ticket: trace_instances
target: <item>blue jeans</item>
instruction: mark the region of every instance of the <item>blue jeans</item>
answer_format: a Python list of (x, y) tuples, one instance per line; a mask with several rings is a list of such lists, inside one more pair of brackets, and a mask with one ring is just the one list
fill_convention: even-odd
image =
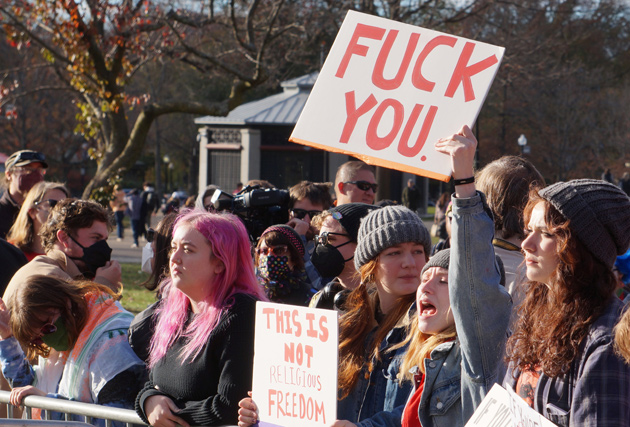
[(140, 219), (131, 219), (131, 225), (134, 243), (135, 244), (137, 245), (139, 236), (142, 234), (142, 223)]
[(122, 239), (124, 236), (124, 229), (123, 220), (125, 215), (124, 211), (116, 211), (115, 213), (115, 217), (117, 228), (117, 237)]

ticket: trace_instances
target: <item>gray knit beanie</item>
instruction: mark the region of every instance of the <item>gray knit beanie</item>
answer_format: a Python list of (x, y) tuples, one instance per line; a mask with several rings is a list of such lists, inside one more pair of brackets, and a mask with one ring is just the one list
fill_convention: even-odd
[[(448, 270), (449, 266), (450, 256), (450, 247), (439, 251), (432, 256), (422, 269), (421, 274), (421, 278), (424, 273), (427, 269), (434, 267), (439, 267), (444, 268)], [(495, 255), (496, 262), (499, 270), (500, 276), (500, 284), (505, 287), (505, 271), (503, 263), (499, 256)]]
[(617, 256), (625, 253), (630, 245), (630, 198), (618, 187), (605, 181), (589, 179), (579, 179), (566, 182), (560, 182), (549, 186), (539, 191), (539, 195), (549, 202), (566, 218), (570, 220), (569, 227), (592, 254), (606, 265), (612, 268)]
[(406, 207), (395, 205), (374, 210), (364, 217), (361, 223), (358, 234), (358, 242), (354, 258), (355, 266), (357, 270), (363, 265), (386, 249), (395, 245), (408, 242), (416, 242), (423, 245), (425, 252), (429, 253), (431, 249), (431, 239), (427, 229), (418, 215)]

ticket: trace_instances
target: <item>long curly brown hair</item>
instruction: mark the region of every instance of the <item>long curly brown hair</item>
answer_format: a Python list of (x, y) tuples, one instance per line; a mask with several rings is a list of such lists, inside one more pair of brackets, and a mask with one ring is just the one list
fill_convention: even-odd
[(518, 312), (518, 318), (513, 335), (508, 339), (506, 361), (515, 365), (522, 370), (529, 370), (540, 367), (547, 376), (556, 377), (566, 373), (578, 353), (580, 345), (593, 322), (601, 315), (615, 288), (615, 279), (610, 268), (595, 258), (572, 231), (570, 221), (559, 213), (553, 206), (534, 191), (530, 195), (529, 201), (524, 211), (525, 225), (529, 222), (533, 208), (541, 201), (545, 207), (545, 222), (549, 231), (557, 237), (556, 245), (559, 262), (548, 284), (530, 281), (527, 285), (526, 296)]

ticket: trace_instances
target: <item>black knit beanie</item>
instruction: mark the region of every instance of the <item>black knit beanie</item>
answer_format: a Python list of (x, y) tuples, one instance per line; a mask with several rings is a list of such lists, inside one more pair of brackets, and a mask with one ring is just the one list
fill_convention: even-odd
[(549, 186), (539, 191), (539, 195), (552, 204), (563, 216), (569, 220), (569, 228), (576, 234), (578, 238), (595, 257), (606, 265), (612, 268), (617, 256), (625, 253), (630, 245), (630, 199), (620, 188), (603, 180), (585, 179), (579, 179), (566, 182), (560, 182)]
[(371, 211), (379, 208), (378, 206), (362, 203), (349, 203), (334, 207), (328, 210), (332, 213), (333, 218), (339, 222), (348, 233), (350, 235), (353, 242), (357, 242), (357, 237), (360, 225), (361, 219), (365, 217)]

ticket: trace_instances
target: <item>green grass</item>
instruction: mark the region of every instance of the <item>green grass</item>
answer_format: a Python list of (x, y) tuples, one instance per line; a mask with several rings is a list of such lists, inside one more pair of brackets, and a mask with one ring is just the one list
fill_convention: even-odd
[(149, 275), (141, 271), (139, 264), (131, 263), (122, 263), (121, 266), (122, 271), (123, 295), (121, 302), (124, 308), (133, 313), (136, 314), (143, 310), (149, 305), (155, 301), (155, 293), (140, 285), (147, 279)]

